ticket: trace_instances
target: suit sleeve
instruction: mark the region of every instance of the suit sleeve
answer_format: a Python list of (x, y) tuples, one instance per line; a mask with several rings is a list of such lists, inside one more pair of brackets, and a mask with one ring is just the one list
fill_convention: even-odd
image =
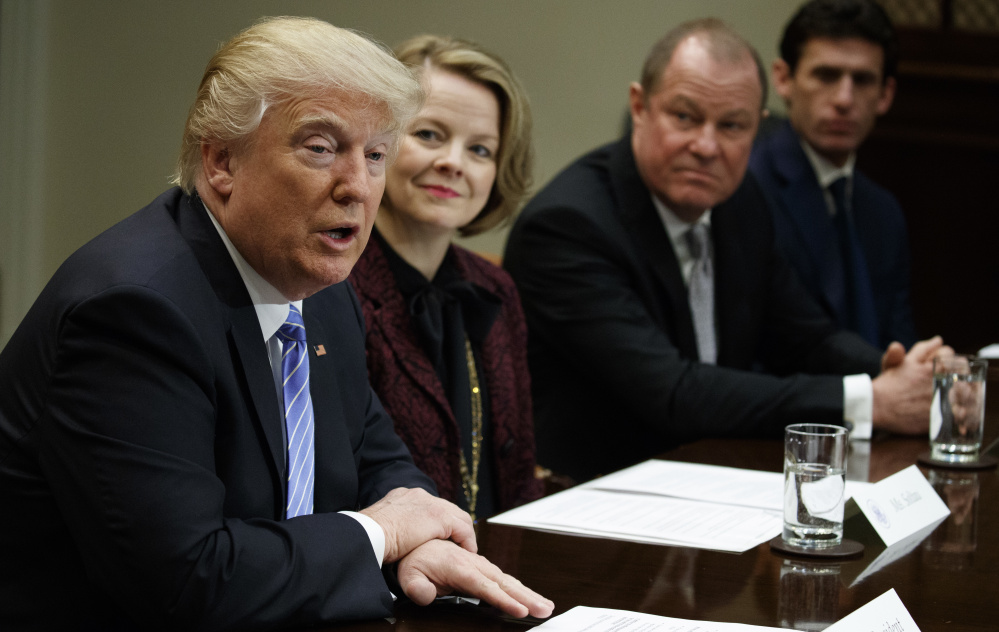
[(797, 372), (838, 375), (869, 374), (873, 379), (880, 371), (881, 352), (853, 332), (837, 328), (801, 284), (795, 272), (778, 251), (774, 250), (767, 268), (770, 272), (767, 301), (768, 307), (763, 337), (764, 345), (760, 355), (768, 372), (777, 375), (789, 375)]
[(431, 479), (416, 468), (406, 446), (394, 431), (393, 423), (374, 390), (369, 387), (370, 401), (365, 427), (365, 448), (360, 457), (358, 473), (361, 488), (360, 505), (365, 508), (376, 502), (394, 488), (421, 488), (436, 496), (437, 492), (436, 487)]
[(506, 265), (517, 282), (526, 313), (531, 337), (542, 342), (547, 351), (560, 354), (562, 363), (621, 407), (620, 424), (637, 424), (639, 428), (619, 428), (619, 432), (637, 431), (659, 439), (664, 446), (711, 436), (757, 436), (776, 433), (787, 424), (804, 419), (842, 423), (842, 383), (839, 377), (795, 375), (783, 378), (704, 364), (682, 357), (676, 345), (642, 299), (636, 285), (642, 282), (633, 272), (641, 257), (613, 224), (599, 224), (592, 217), (568, 206), (551, 206), (520, 221), (508, 246)]
[(221, 408), (246, 402), (224, 402), (216, 386), (211, 349), (227, 343), (224, 336), (210, 337), (196, 330), (184, 311), (158, 293), (141, 287), (111, 289), (76, 306), (65, 316), (45, 414), (35, 431), (43, 434), (38, 458), (66, 523), (73, 526), (73, 535), (92, 583), (112, 598), (132, 619), (148, 627), (191, 630), (260, 629), (328, 621), (385, 616), (391, 612), (391, 599), (363, 528), (352, 518), (332, 512), (281, 521), (259, 518), (236, 519), (223, 516), (226, 488), (215, 473), (216, 416)]

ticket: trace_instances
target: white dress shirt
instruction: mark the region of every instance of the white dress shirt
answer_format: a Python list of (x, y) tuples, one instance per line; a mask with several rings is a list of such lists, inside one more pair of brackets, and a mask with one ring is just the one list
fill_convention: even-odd
[[(234, 246), (212, 213), (205, 206), (205, 210), (223, 241), (246, 287), (255, 308), (270, 362), (279, 404), (284, 410), (281, 366), (282, 348), (281, 343), (275, 335), (286, 319), (292, 303), (301, 310), (303, 301), (290, 301), (250, 266)], [(380, 567), (385, 551), (385, 532), (376, 521), (366, 515), (349, 511), (342, 511), (338, 513), (352, 517), (359, 522), (367, 534)], [(281, 423), (282, 432), (286, 434), (285, 425)]]
[(852, 194), (853, 176), (855, 161), (855, 153), (851, 153), (844, 165), (840, 167), (835, 165), (819, 154), (805, 141), (801, 138), (800, 143), (811, 165), (824, 194), (827, 208), (831, 216), (836, 214), (837, 210), (834, 198), (829, 190), (829, 186), (835, 181), (843, 177), (847, 178), (847, 185), (846, 194), (848, 198)]
[[(873, 400), (873, 388), (870, 376), (863, 374), (844, 376), (843, 380), (844, 392), (844, 420), (851, 429), (850, 439), (870, 439), (872, 432)], [(685, 236), (694, 224), (683, 221), (653, 194), (652, 200), (670, 239), (685, 283), (689, 283), (694, 261), (686, 242)], [(711, 224), (711, 209), (707, 209), (695, 223), (704, 223), (710, 230)], [(852, 157), (846, 164), (852, 169)], [(834, 176), (833, 180), (840, 177), (841, 173)]]

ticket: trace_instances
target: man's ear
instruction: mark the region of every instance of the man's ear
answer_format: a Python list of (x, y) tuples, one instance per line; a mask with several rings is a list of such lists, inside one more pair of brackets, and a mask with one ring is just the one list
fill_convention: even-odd
[(897, 84), (894, 77), (888, 77), (883, 84), (881, 94), (876, 107), (876, 112), (878, 116), (884, 115), (891, 107), (896, 92)]
[(234, 180), (232, 155), (228, 147), (216, 142), (201, 142), (202, 166), (206, 181), (218, 195), (224, 199), (231, 194)]
[(632, 82), (629, 87), (629, 107), (633, 128), (637, 126), (640, 118), (646, 109), (645, 96), (642, 86), (637, 82)]
[(793, 75), (788, 64), (785, 60), (778, 58), (772, 63), (772, 79), (775, 90), (785, 101), (788, 101), (792, 90), (793, 82)]

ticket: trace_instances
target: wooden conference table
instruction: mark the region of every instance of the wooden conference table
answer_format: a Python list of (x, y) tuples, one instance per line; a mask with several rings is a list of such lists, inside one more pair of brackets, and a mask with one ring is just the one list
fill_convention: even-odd
[[(786, 557), (773, 553), (766, 543), (739, 555), (691, 548), (649, 545), (541, 532), (486, 523), (478, 526), (480, 551), (506, 571), (555, 602), (557, 615), (577, 605), (624, 609), (687, 619), (731, 622), (819, 631), (893, 587), (923, 632), (967, 632), (999, 629), (999, 474), (995, 468), (978, 472), (921, 468), (953, 513), (930, 534), (907, 551), (905, 545), (887, 550), (861, 515), (846, 521), (845, 536), (865, 543), (863, 557), (838, 562)], [(466, 630), (523, 631), (540, 622), (507, 619), (490, 607), (465, 604), (438, 604), (424, 608), (401, 602), (396, 608), (394, 623), (383, 620), (337, 626), (333, 630), (407, 632)], [(759, 440), (704, 440), (661, 455), (667, 459), (775, 471), (782, 470), (782, 442)], [(929, 447), (926, 438), (877, 437), (870, 444), (870, 461), (860, 454), (850, 467), (868, 467), (868, 480), (875, 482), (917, 462), (918, 455)], [(999, 457), (999, 367), (990, 368), (985, 444)], [(893, 555), (899, 558), (878, 568)]]

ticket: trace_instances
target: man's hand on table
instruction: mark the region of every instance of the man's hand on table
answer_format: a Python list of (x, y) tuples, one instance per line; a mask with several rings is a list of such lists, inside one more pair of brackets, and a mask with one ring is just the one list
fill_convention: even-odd
[(437, 597), (454, 593), (481, 599), (514, 617), (534, 616), (540, 618), (549, 617), (555, 605), (526, 587), (518, 580), (502, 571), (483, 557), (476, 554), (477, 546), (472, 520), (469, 515), (452, 503), (435, 497), (423, 490), (397, 488), (376, 503), (360, 512), (376, 521), (385, 533), (384, 564), (398, 562), (397, 578), (405, 594), (417, 604), (427, 605)]
[(397, 488), (391, 491), (379, 501), (358, 513), (366, 515), (379, 524), (385, 535), (385, 549), (383, 563), (388, 564), (398, 561), (426, 542), (435, 540), (450, 541), (474, 554), (478, 549), (472, 521), (470, 516), (452, 503), (433, 496), (422, 489)]
[(539, 618), (549, 617), (554, 609), (553, 602), (532, 591), (515, 578), (506, 574), (483, 557), (464, 549), (449, 541), (441, 540), (431, 540), (413, 550), (401, 560), (398, 566), (397, 578), (405, 594), (418, 605), (427, 605), (437, 597), (457, 592), (463, 595), (480, 598), (511, 616), (520, 618), (529, 615)]
[(872, 381), (873, 391), (873, 423), (876, 428), (904, 434), (919, 434), (928, 432), (930, 407), (933, 394), (933, 379), (932, 362), (934, 357), (953, 353), (952, 349), (944, 345), (941, 337), (937, 336), (928, 340), (917, 342), (906, 354), (902, 345), (896, 342), (891, 343), (882, 358), (882, 373)]

